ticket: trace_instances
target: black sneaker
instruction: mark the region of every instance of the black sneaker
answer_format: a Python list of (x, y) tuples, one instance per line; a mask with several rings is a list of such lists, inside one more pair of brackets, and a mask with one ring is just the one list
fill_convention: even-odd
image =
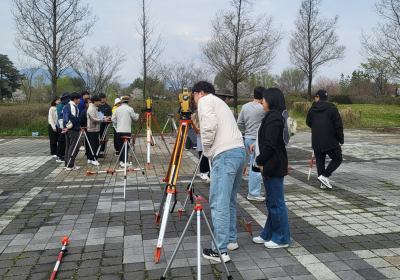
[[(211, 249), (204, 249), (203, 252), (203, 257), (206, 259), (212, 260), (217, 262), (221, 263), (220, 257), (219, 257), (218, 253), (215, 252)], [(226, 252), (222, 253), (221, 252), (222, 257), (225, 263), (231, 260), (229, 256)]]

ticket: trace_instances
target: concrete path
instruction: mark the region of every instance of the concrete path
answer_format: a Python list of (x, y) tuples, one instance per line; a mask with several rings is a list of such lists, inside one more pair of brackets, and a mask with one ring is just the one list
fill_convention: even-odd
[[(176, 210), (170, 217), (167, 228), (164, 248), (158, 265), (153, 261), (159, 230), (155, 223), (155, 211), (159, 204), (165, 184), (161, 181), (165, 177), (170, 157), (161, 140), (151, 151), (151, 169), (146, 171), (149, 181), (148, 186), (140, 172), (128, 172), (128, 184), (125, 202), (123, 198), (123, 173), (86, 175), (87, 170), (97, 171), (96, 167), (86, 165), (84, 151), (79, 153), (76, 164), (82, 168), (78, 171), (66, 171), (49, 154), (49, 140), (37, 139), (1, 139), (0, 147), (0, 279), (49, 279), (61, 248), (61, 237), (69, 236), (70, 244), (57, 274), (57, 279), (160, 279), (194, 206), (188, 203), (180, 221)], [(333, 190), (322, 190), (316, 178), (315, 164), (310, 182), (307, 178), (311, 155), (309, 132), (300, 132), (292, 139), (288, 150), (290, 173), (285, 179), (285, 193), (291, 227), (292, 243), (288, 249), (265, 249), (262, 244), (254, 244), (243, 221), (237, 220), (239, 250), (229, 252), (232, 261), (227, 265), (234, 279), (349, 279), (400, 279), (400, 147), (397, 134), (379, 134), (369, 131), (346, 130), (343, 150), (344, 162), (331, 178)], [(169, 279), (197, 279), (196, 236), (196, 222), (192, 223), (168, 275)], [(244, 211), (247, 220), (252, 220), (252, 227), (255, 237), (261, 232), (268, 212), (264, 203), (250, 202), (246, 199), (248, 174), (245, 174), (238, 196), (238, 204)], [(177, 210), (181, 209), (186, 197), (186, 188), (192, 177), (197, 161), (197, 152), (185, 150), (179, 175)], [(202, 259), (202, 279), (227, 279), (221, 265)], [(117, 159), (110, 141), (106, 159), (100, 159), (100, 170), (112, 169)], [(146, 151), (144, 139), (138, 139), (135, 149), (140, 162), (145, 167)], [(197, 176), (195, 183), (196, 192), (208, 200), (209, 186)], [(203, 222), (201, 231), (203, 248), (209, 248), (211, 239)], [(211, 216), (208, 203), (203, 206), (210, 223)], [(175, 141), (169, 137), (168, 143)]]

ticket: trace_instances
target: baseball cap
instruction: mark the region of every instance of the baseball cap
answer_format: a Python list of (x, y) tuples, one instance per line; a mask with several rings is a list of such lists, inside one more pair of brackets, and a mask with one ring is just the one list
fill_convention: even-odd
[(121, 98), (121, 102), (129, 102), (130, 97), (128, 96), (122, 96)]
[(328, 99), (328, 94), (326, 90), (321, 89), (319, 90), (314, 94), (311, 96), (315, 97), (319, 97), (319, 98), (324, 100)]

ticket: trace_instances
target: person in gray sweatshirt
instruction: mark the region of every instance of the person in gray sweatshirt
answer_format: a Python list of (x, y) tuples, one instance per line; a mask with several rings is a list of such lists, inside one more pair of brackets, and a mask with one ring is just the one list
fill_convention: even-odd
[[(258, 130), (262, 120), (265, 115), (262, 104), (263, 92), (266, 89), (260, 86), (259, 86), (254, 89), (253, 101), (245, 104), (242, 108), (237, 121), (238, 126), (245, 130), (245, 146), (250, 158), (250, 166), (251, 166), (254, 160), (254, 154), (250, 152), (250, 148), (252, 144), (256, 141)], [(251, 167), (249, 173), (249, 182), (248, 180), (249, 192), (247, 198), (248, 200), (259, 201), (263, 201), (266, 199), (260, 195), (261, 189), (261, 173), (252, 171)]]

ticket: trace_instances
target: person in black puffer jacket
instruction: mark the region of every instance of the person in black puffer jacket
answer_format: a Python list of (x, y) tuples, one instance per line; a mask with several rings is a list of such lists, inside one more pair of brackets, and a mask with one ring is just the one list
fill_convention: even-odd
[[(317, 165), (318, 179), (321, 183), (321, 188), (326, 188), (324, 187), (332, 188), (329, 182), (329, 177), (340, 165), (343, 159), (341, 147), (344, 142), (343, 123), (337, 108), (336, 108), (334, 104), (326, 102), (328, 97), (326, 90), (318, 90), (314, 95), (316, 103), (315, 101), (309, 110), (306, 121), (307, 125), (312, 129), (312, 146), (313, 147)], [(332, 160), (325, 170), (325, 160), (327, 154)]]
[[(259, 154), (255, 160), (261, 171), (266, 192), (266, 204), (268, 211), (268, 217), (264, 228), (259, 237), (252, 238), (254, 243), (264, 243), (265, 248), (279, 248), (288, 247), (291, 241), (288, 216), (284, 196), (284, 178), (287, 174), (288, 166), (288, 162), (286, 149), (283, 137), (284, 123), (282, 112), (286, 109), (285, 100), (282, 91), (277, 88), (271, 88), (264, 90), (262, 103), (263, 109), (267, 112), (261, 123), (258, 133), (258, 138)], [(254, 143), (250, 149), (253, 154), (254, 151)]]

